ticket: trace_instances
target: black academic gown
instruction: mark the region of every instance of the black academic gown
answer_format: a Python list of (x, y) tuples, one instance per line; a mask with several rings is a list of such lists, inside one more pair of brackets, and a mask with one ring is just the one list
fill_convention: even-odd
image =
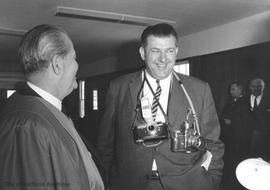
[[(66, 125), (72, 125), (67, 117), (53, 106), (38, 96), (29, 88), (20, 89), (9, 98), (5, 106), (1, 111), (0, 118), (0, 184), (1, 190), (14, 189), (56, 190), (74, 190), (103, 189), (102, 186), (97, 185), (96, 188), (90, 187), (86, 170), (78, 147), (73, 138), (65, 128)], [(96, 186), (95, 181), (92, 186)], [(93, 179), (96, 177), (93, 174)]]

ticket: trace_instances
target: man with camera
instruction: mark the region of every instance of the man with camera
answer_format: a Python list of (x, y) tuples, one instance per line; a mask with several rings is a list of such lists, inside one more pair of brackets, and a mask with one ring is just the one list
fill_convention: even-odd
[(178, 35), (172, 26), (163, 23), (147, 27), (141, 35), (141, 46), (139, 50), (141, 57), (144, 61), (146, 67), (141, 71), (125, 75), (111, 81), (107, 96), (104, 114), (101, 122), (97, 145), (102, 157), (108, 176), (110, 190), (118, 189), (143, 190), (175, 189), (180, 190), (205, 190), (218, 189), (222, 174), (223, 162), (222, 158), (224, 150), (223, 143), (219, 140), (220, 128), (212, 96), (208, 84), (195, 78), (176, 73), (173, 71), (178, 51)]

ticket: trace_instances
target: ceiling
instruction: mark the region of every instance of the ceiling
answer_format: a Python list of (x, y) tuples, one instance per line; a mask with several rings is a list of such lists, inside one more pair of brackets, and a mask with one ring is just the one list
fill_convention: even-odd
[(145, 26), (112, 22), (108, 22), (103, 20), (91, 20), (83, 18), (75, 18), (59, 16), (54, 15), (58, 6), (68, 7), (101, 11), (145, 17), (157, 18), (176, 21), (175, 27), (181, 37), (186, 35), (221, 25), (249, 16), (261, 13), (270, 9), (270, 0), (75, 0), (0, 0), (0, 65), (8, 64), (10, 69), (16, 70), (17, 65), (12, 63), (17, 62), (17, 50), (19, 42), (23, 33), (36, 25), (45, 23), (58, 25), (65, 29), (69, 34), (74, 43), (77, 54), (79, 64), (89, 64), (108, 57), (112, 57), (120, 53), (127, 48), (138, 45), (138, 41), (141, 33)]

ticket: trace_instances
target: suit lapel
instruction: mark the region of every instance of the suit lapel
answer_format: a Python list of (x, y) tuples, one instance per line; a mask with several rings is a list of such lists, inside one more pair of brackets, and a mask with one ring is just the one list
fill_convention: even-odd
[(132, 104), (133, 102), (134, 108), (137, 104), (137, 100), (138, 101), (140, 97), (137, 97), (139, 92), (142, 85), (142, 79), (141, 72), (139, 72), (133, 77), (135, 78), (132, 78), (129, 84), (129, 89), (131, 94), (132, 100)]
[[(84, 164), (86, 172), (88, 176), (89, 182), (90, 187), (91, 187), (93, 180), (99, 184), (103, 184), (102, 183), (101, 177), (96, 166), (93, 161), (91, 157), (88, 153), (88, 151), (86, 147), (81, 139), (74, 126), (73, 122), (69, 119), (60, 111), (52, 105), (43, 99), (40, 98), (40, 100), (49, 110), (61, 124), (63, 127), (68, 133), (72, 138), (77, 146), (78, 149), (82, 160)], [(90, 174), (90, 170), (91, 172), (95, 171), (95, 172)]]
[[(129, 89), (132, 101), (132, 108), (137, 108), (137, 106), (140, 106), (140, 98), (141, 100), (140, 93), (141, 95), (140, 91), (144, 90), (142, 88), (142, 72), (137, 72), (134, 76), (130, 81), (129, 85)], [(140, 123), (144, 122), (144, 121), (141, 116), (141, 109), (137, 109), (139, 110), (138, 112), (137, 119), (139, 119)]]
[(259, 109), (267, 109), (267, 105), (268, 107), (267, 102), (266, 100), (267, 100), (265, 96), (266, 95), (263, 95), (260, 102), (258, 106)]
[(46, 106), (48, 110), (52, 113), (59, 122), (72, 138), (76, 143), (75, 138), (73, 134), (74, 126), (72, 121), (66, 117), (64, 113), (63, 113), (52, 105), (45, 100), (41, 98), (39, 98), (40, 102)]
[(168, 110), (167, 114), (171, 125), (177, 127), (181, 125), (187, 115), (188, 105), (187, 99), (179, 83), (175, 77), (176, 76), (173, 76), (172, 85), (170, 92), (169, 102), (168, 103)]

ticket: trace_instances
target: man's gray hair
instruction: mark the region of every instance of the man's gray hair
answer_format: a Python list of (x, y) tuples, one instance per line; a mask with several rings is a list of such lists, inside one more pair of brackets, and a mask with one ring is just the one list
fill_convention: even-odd
[(58, 55), (62, 57), (66, 56), (69, 52), (71, 48), (69, 44), (67, 39), (69, 39), (67, 33), (62, 29), (58, 27), (50, 25), (45, 24), (39, 25), (33, 28), (25, 34), (20, 44), (18, 54), (19, 52), (19, 57), (21, 62), (23, 66), (24, 73), (27, 75), (48, 68), (49, 64), (52, 60), (55, 55)]

